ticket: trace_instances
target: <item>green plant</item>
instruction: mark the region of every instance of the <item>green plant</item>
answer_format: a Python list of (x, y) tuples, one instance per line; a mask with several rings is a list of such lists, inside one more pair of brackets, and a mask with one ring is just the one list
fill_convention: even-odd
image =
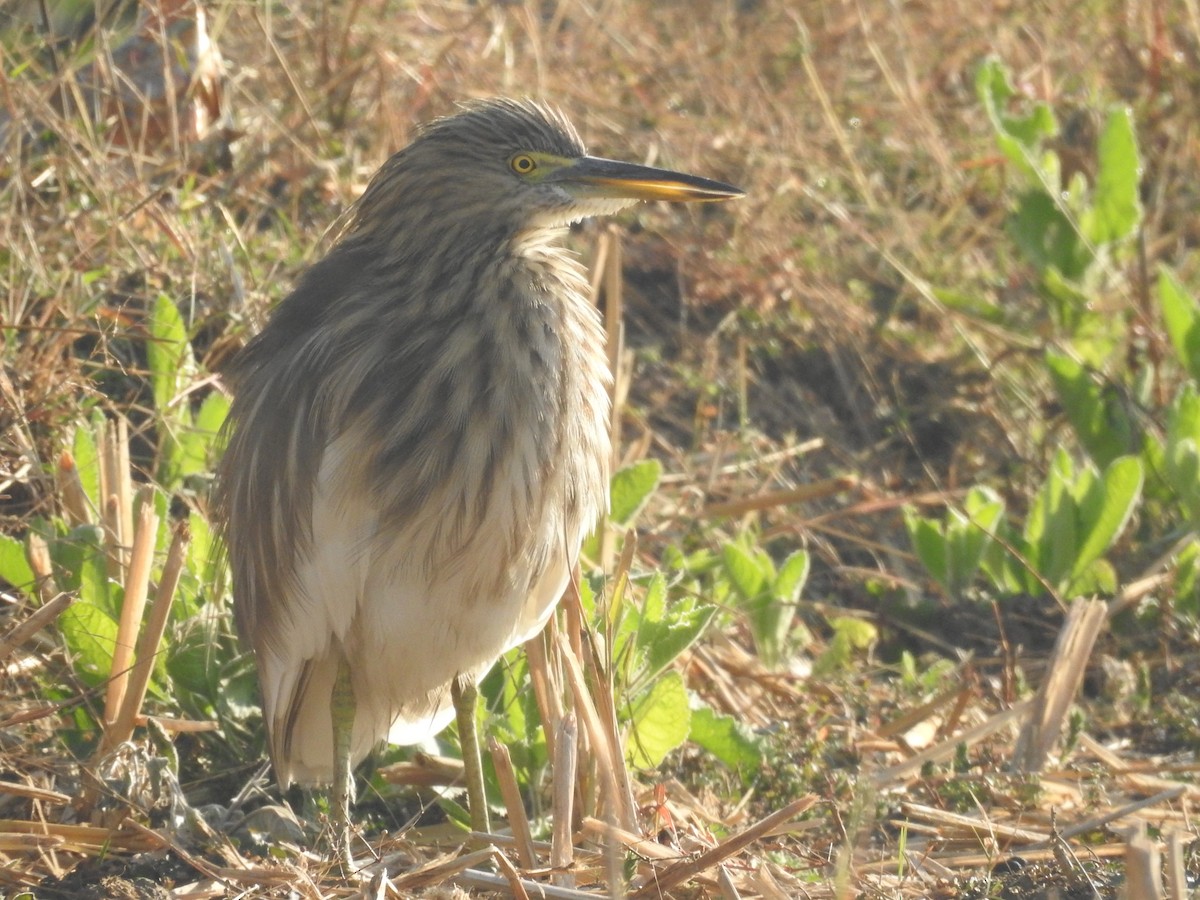
[[(700, 577), (713, 569), (713, 561), (705, 552), (689, 558), (673, 552), (665, 557), (661, 570), (648, 573), (621, 571), (608, 580), (597, 573), (580, 581), (580, 609), (597, 646), (604, 648), (602, 670), (609, 683), (592, 687), (611, 693), (628, 765), (635, 769), (653, 769), (689, 740), (735, 771), (753, 772), (761, 760), (761, 741), (733, 717), (717, 713), (691, 694), (675, 661), (701, 638), (720, 613), (720, 606), (702, 592)], [(528, 663), (523, 650), (513, 650), (481, 685), (491, 717), (487, 728), (508, 746), (522, 789), (533, 793), (549, 759), (538, 713), (528, 684)], [(612, 480), (610, 522), (629, 527), (656, 489), (661, 475), (660, 464), (647, 460), (619, 470)], [(594, 537), (585, 549), (596, 554), (600, 542)]]
[(1115, 459), (1102, 473), (1090, 462), (1075, 464), (1065, 450), (1060, 449), (1053, 459), (1050, 470), (1029, 511), (1022, 534), (1010, 537), (1023, 558), (1020, 563), (999, 549), (993, 552), (984, 567), (996, 585), (1035, 594), (1042, 593), (1047, 583), (1058, 595), (1066, 599), (1092, 592), (1114, 593), (1117, 585), (1116, 572), (1103, 557), (1124, 531), (1141, 496), (1144, 469), (1139, 458), (1128, 456)]
[(741, 539), (725, 545), (722, 552), (723, 570), (733, 588), (738, 607), (745, 613), (756, 649), (766, 666), (778, 667), (786, 658), (797, 603), (809, 573), (810, 563), (808, 554), (802, 550), (795, 551), (786, 558), (777, 570), (769, 554), (760, 547), (754, 547), (751, 535), (743, 535)]
[(962, 596), (980, 569), (1003, 597), (1020, 593), (1041, 594), (1048, 588), (1060, 597), (1069, 598), (1092, 592), (1114, 593), (1117, 585), (1116, 573), (1103, 556), (1123, 533), (1141, 497), (1144, 467), (1138, 456), (1117, 457), (1101, 472), (1090, 460), (1077, 465), (1065, 450), (1058, 450), (1019, 534), (1005, 523), (1001, 500), (989, 489), (976, 488), (968, 495), (965, 511), (951, 510), (942, 524), (907, 510), (905, 516), (914, 549), (927, 570), (951, 597)]
[(1140, 225), (1142, 213), (1138, 190), (1140, 162), (1132, 116), (1127, 106), (1110, 107), (1097, 142), (1096, 175), (1090, 186), (1082, 172), (1075, 172), (1065, 184), (1060, 157), (1045, 144), (1059, 133), (1058, 121), (1048, 103), (1032, 102), (1023, 113), (1008, 111), (1021, 98), (1010, 82), (1008, 71), (998, 59), (990, 58), (980, 67), (976, 79), (977, 96), (991, 123), (999, 149), (1017, 171), (1023, 183), (1008, 221), (1008, 232), (1023, 255), (1039, 271), (1041, 286), (1055, 324), (1072, 337), (1087, 340), (1091, 352), (1084, 354), (1090, 362), (1104, 357), (1114, 344), (1116, 323), (1092, 306), (1091, 296), (1107, 273), (1112, 260)]
[[(0, 541), (0, 578), (33, 594), (34, 571), (25, 558), (35, 542), (46, 545), (51, 583), (76, 599), (57, 621), (69, 666), (81, 684), (98, 688), (110, 680), (130, 572), (128, 554), (143, 507), (150, 513), (151, 584), (159, 583), (176, 527), (182, 523), (188, 536), (164, 638), (157, 649), (148, 690), (149, 702), (157, 713), (216, 719), (226, 727), (227, 744), (212, 743), (215, 752), (244, 757), (252, 740), (245, 723), (255, 708), (253, 678), (237, 647), (225, 598), (223, 567), (210, 522), (194, 504), (172, 504), (171, 490), (188, 494), (189, 479), (211, 470), (227, 405), (226, 397), (215, 390), (194, 408), (187, 400), (200, 375), (179, 310), (167, 296), (158, 296), (147, 317), (146, 355), (153, 408), (148, 411), (159, 439), (157, 481), (136, 488), (124, 423), (97, 410), (76, 423), (69, 450), (60, 455), (56, 476), (63, 492), (63, 513), (29, 519), (26, 540), (5, 536)], [(76, 731), (63, 737), (80, 747), (99, 733), (89, 705), (75, 711)], [(57, 684), (48, 689), (54, 696), (67, 696)]]
[(152, 391), (156, 424), (160, 432), (158, 483), (167, 491), (183, 486), (186, 479), (207, 474), (213, 470), (220, 448), (220, 432), (229, 409), (229, 399), (221, 391), (210, 391), (194, 410), (188, 396), (198, 379), (198, 368), (183, 318), (174, 302), (161, 293), (154, 301), (147, 319), (149, 335), (146, 345), (150, 384)]
[(942, 522), (921, 516), (911, 507), (904, 510), (905, 524), (913, 547), (923, 565), (949, 598), (961, 598), (973, 582), (980, 566), (993, 541), (993, 535), (1004, 516), (1004, 502), (991, 488), (977, 487), (968, 492), (961, 510), (950, 508)]

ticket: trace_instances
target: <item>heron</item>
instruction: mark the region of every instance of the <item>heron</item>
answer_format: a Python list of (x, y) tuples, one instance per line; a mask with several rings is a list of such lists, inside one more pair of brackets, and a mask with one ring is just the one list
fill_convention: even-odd
[(533, 100), (496, 99), (471, 103), (421, 129), (409, 145), (387, 160), (351, 209), (328, 253), (309, 268), (225, 373), (234, 395), (214, 494), (231, 571), (236, 627), (256, 659), (270, 759), (279, 785), (332, 786), (331, 805), (342, 863), (351, 865), (350, 820), (353, 769), (379, 743), (419, 744), (457, 718), (472, 828), (490, 831), (476, 728), (476, 683), (503, 653), (540, 632), (567, 586), (585, 538), (608, 507), (610, 373), (603, 331), (581, 264), (561, 243), (566, 226), (587, 217), (613, 213), (639, 200), (714, 201), (742, 196), (740, 189), (708, 178), (587, 155), (579, 134), (560, 110)]

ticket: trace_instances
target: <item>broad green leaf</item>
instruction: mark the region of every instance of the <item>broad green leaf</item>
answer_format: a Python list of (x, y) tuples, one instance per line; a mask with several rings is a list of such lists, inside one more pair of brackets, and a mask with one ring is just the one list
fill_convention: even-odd
[(58, 624), (74, 662), (74, 669), (92, 686), (98, 685), (109, 677), (117, 633), (117, 621), (93, 602), (79, 599), (59, 617)]
[[(1071, 571), (1076, 555), (1076, 533), (1075, 502), (1070, 489), (1075, 483), (1074, 466), (1065, 450), (1060, 449), (1053, 459), (1046, 480), (1037, 495), (1026, 521), (1025, 540), (1026, 557), (1043, 577), (1053, 585), (1059, 586)], [(1041, 589), (1034, 580), (1030, 587), (1031, 593)]]
[(177, 426), (176, 436), (179, 442), (179, 455), (175, 471), (177, 477), (182, 478), (211, 471), (219, 454), (221, 430), (229, 409), (229, 401), (225, 394), (215, 391), (205, 398), (192, 425), (185, 422), (187, 416), (180, 416), (181, 420)]
[(97, 525), (81, 525), (72, 529), (63, 537), (50, 543), (50, 548), (60, 589), (78, 591), (82, 599), (96, 604), (111, 615), (116, 615), (117, 605), (114, 595), (119, 592), (119, 587), (108, 579), (108, 562), (103, 543), (103, 530)]
[(761, 741), (741, 722), (732, 716), (718, 714), (706, 706), (698, 706), (692, 709), (689, 739), (733, 770), (745, 774), (754, 773), (761, 765), (763, 760)]
[(969, 491), (964, 502), (964, 508), (970, 521), (976, 526), (972, 532), (979, 535), (979, 540), (984, 543), (990, 542), (1003, 517), (1005, 509), (1004, 501), (992, 488), (985, 486), (976, 486)]
[(661, 572), (656, 572), (652, 575), (646, 590), (642, 605), (642, 623), (657, 623), (663, 620), (667, 607), (667, 587), (666, 580)]
[(219, 642), (218, 622), (215, 616), (198, 617), (172, 633), (170, 651), (167, 655), (167, 671), (173, 684), (180, 688), (202, 696), (210, 696), (221, 689), (216, 679), (217, 667), (213, 665), (213, 648)]
[(1179, 360), (1194, 380), (1200, 381), (1200, 311), (1194, 298), (1189, 296), (1173, 271), (1165, 266), (1160, 268), (1157, 287), (1165, 328)]
[(1080, 363), (1067, 354), (1049, 350), (1046, 354), (1045, 360), (1059, 398), (1076, 434), (1092, 459), (1100, 466), (1106, 466), (1120, 455), (1130, 452), (1133, 445), (1133, 427), (1119, 399), (1114, 395), (1107, 395)]
[(785, 646), (795, 618), (795, 605), (808, 574), (809, 558), (805, 551), (797, 551), (787, 558), (779, 573), (774, 576), (768, 590), (762, 590), (754, 597), (746, 601), (744, 606), (756, 647), (763, 662), (769, 668), (774, 668), (782, 662)]
[(1151, 441), (1146, 442), (1142, 454), (1147, 470), (1161, 473), (1174, 494), (1171, 498), (1192, 523), (1200, 521), (1200, 399), (1193, 384), (1184, 384), (1172, 404), (1168, 418), (1168, 427), (1164, 445)]
[(1127, 107), (1115, 107), (1110, 111), (1098, 143), (1098, 163), (1092, 206), (1082, 218), (1082, 232), (1093, 245), (1114, 243), (1127, 237), (1134, 232), (1141, 218), (1139, 187), (1141, 165), (1131, 110)]
[(1081, 255), (1074, 265), (1075, 273), (1070, 275), (1052, 264), (1041, 271), (1041, 292), (1047, 300), (1053, 320), (1060, 330), (1070, 335), (1076, 355), (1086, 364), (1098, 368), (1102, 367), (1113, 351), (1114, 333), (1124, 325), (1121, 317), (1100, 315), (1092, 310), (1093, 291), (1083, 286), (1088, 271), (1092, 268), (1093, 257), (1085, 245), (1080, 241)]
[(1169, 420), (1168, 435), (1171, 440), (1187, 438), (1200, 439), (1200, 396), (1195, 385), (1191, 384), (1184, 384), (1180, 389), (1172, 404)]
[(644, 655), (645, 672), (640, 678), (652, 679), (657, 677), (702, 635), (717, 612), (717, 607), (709, 603), (699, 603), (695, 598), (685, 597), (672, 603), (663, 618), (657, 622), (644, 623), (639, 635), (639, 645)]
[(1176, 609), (1194, 619), (1200, 616), (1200, 541), (1192, 539), (1177, 555), (1175, 563), (1174, 592)]
[(944, 529), (933, 520), (918, 515), (914, 509), (906, 507), (904, 511), (904, 520), (913, 548), (922, 564), (933, 579), (941, 585), (943, 590), (950, 591), (947, 565), (948, 551)]
[(98, 425), (104, 421), (103, 415), (98, 410), (87, 425), (82, 423), (76, 428), (72, 444), (72, 454), (75, 467), (83, 489), (96, 511), (104, 509), (103, 500), (100, 495), (100, 459), (95, 437)]
[(788, 557), (781, 566), (770, 591), (778, 601), (786, 604), (795, 605), (799, 600), (810, 571), (810, 558), (806, 551), (801, 550), (795, 552)]
[(1007, 223), (1007, 230), (1011, 238), (1030, 263), (1040, 270), (1053, 269), (1072, 282), (1080, 279), (1092, 261), (1094, 255), (1080, 237), (1075, 226), (1055, 201), (1045, 190), (1029, 190), (1021, 195), (1015, 211)]
[(1029, 587), (1029, 583), (1036, 583), (1025, 566), (1010, 552), (1010, 548), (1016, 548), (1023, 553), (1027, 552), (1023, 539), (1005, 519), (1001, 516), (993, 530), (999, 540), (989, 543), (982, 557), (981, 569), (998, 592), (1005, 595), (1013, 595), (1023, 591), (1031, 593), (1038, 588)]
[(628, 525), (636, 516), (658, 485), (661, 475), (661, 464), (656, 460), (648, 459), (619, 470), (613, 477), (611, 487), (611, 521), (621, 525)]
[[(645, 648), (651, 639), (649, 635), (663, 617), (666, 605), (666, 582), (661, 573), (655, 572), (650, 578), (642, 593), (640, 603), (633, 599), (623, 603), (619, 615), (610, 614), (609, 618), (613, 639), (612, 657), (618, 672), (623, 674), (627, 681), (633, 679), (643, 667)], [(632, 596), (627, 582), (625, 597)]]
[[(205, 600), (219, 597), (224, 585), (224, 572), (220, 557), (219, 544), (206, 517), (193, 510), (187, 518), (190, 538), (186, 547), (185, 564), (181, 578), (179, 592), (172, 606), (171, 617), (173, 622), (181, 622), (198, 614)], [(164, 526), (170, 531), (169, 523), (164, 519)]]
[(760, 557), (747, 550), (739, 544), (731, 542), (723, 547), (723, 558), (725, 569), (737, 592), (744, 601), (753, 600), (764, 590), (772, 573), (765, 571)]
[(528, 682), (528, 661), (524, 652), (506, 654), (502, 666), (497, 667), (502, 681), (498, 700), (499, 714), (494, 717), (492, 726), (499, 739), (509, 744), (534, 740), (537, 727), (536, 700), (534, 704), (534, 722), (529, 719), (530, 708), (527, 702), (533, 692), (524, 689)]
[(1079, 577), (1114, 544), (1125, 528), (1140, 498), (1144, 475), (1141, 463), (1137, 457), (1128, 456), (1115, 460), (1105, 471), (1098, 494), (1099, 501), (1091, 500), (1098, 495), (1094, 490), (1090, 493), (1088, 502), (1080, 507), (1081, 518), (1080, 527), (1081, 540), (1071, 572), (1073, 577)]
[(185, 324), (174, 302), (164, 294), (158, 294), (148, 316), (149, 338), (147, 342), (147, 355), (155, 407), (160, 416), (169, 416), (172, 402), (195, 374), (195, 362), (192, 355)]
[(202, 469), (195, 457), (204, 455), (189, 436), (193, 425), (191, 409), (180, 395), (196, 376), (197, 369), (184, 321), (173, 301), (161, 293), (155, 300), (148, 317), (147, 357), (153, 397), (162, 432), (160, 468), (158, 474), (161, 485), (168, 490), (175, 489), (183, 478)]
[(993, 539), (993, 535), (1003, 515), (1004, 504), (995, 492), (985, 487), (976, 487), (971, 490), (965, 499), (963, 512), (950, 510), (945, 528), (950, 555), (948, 570), (952, 596), (959, 596), (969, 588)]
[(31, 594), (36, 579), (27, 557), (24, 543), (6, 534), (0, 534), (0, 579), (27, 594)]
[(229, 412), (230, 406), (230, 401), (226, 394), (219, 391), (212, 391), (201, 404), (196, 416), (195, 425), (197, 431), (210, 436), (210, 441), (214, 448), (218, 449), (219, 437)]
[(1195, 440), (1188, 438), (1171, 443), (1162, 458), (1166, 477), (1180, 504), (1191, 520), (1195, 521), (1200, 518), (1200, 458), (1200, 448)]
[(678, 672), (672, 671), (655, 681), (647, 692), (635, 700), (631, 712), (630, 731), (626, 749), (629, 765), (639, 769), (651, 769), (657, 767), (669, 753), (681, 746), (688, 737), (690, 729), (691, 713), (682, 677)]
[[(580, 603), (585, 619), (589, 621), (596, 621), (596, 608), (597, 590), (603, 590), (603, 579), (599, 576), (581, 578), (579, 583)], [(593, 577), (597, 578), (595, 583)]]

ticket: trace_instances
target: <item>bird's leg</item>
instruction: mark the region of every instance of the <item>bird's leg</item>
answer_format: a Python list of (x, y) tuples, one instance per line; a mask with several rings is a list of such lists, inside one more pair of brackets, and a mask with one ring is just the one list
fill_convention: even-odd
[(491, 829), (476, 722), (477, 688), (473, 678), (461, 675), (452, 680), (451, 690), (465, 772), (465, 776), (472, 830), (478, 833), (490, 833)]
[(337, 852), (343, 868), (348, 872), (352, 869), (353, 861), (351, 849), (350, 806), (352, 801), (353, 787), (351, 767), (352, 740), (356, 706), (349, 665), (344, 656), (341, 656), (331, 698), (331, 712), (334, 748), (334, 776), (331, 800)]

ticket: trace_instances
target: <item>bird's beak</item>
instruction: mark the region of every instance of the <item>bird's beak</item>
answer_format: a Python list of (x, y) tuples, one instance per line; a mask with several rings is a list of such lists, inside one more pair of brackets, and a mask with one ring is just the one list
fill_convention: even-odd
[(734, 186), (713, 180), (673, 171), (595, 157), (585, 156), (576, 159), (556, 172), (556, 178), (577, 196), (592, 198), (617, 198), (641, 200), (684, 201), (719, 201), (743, 196), (745, 192)]

